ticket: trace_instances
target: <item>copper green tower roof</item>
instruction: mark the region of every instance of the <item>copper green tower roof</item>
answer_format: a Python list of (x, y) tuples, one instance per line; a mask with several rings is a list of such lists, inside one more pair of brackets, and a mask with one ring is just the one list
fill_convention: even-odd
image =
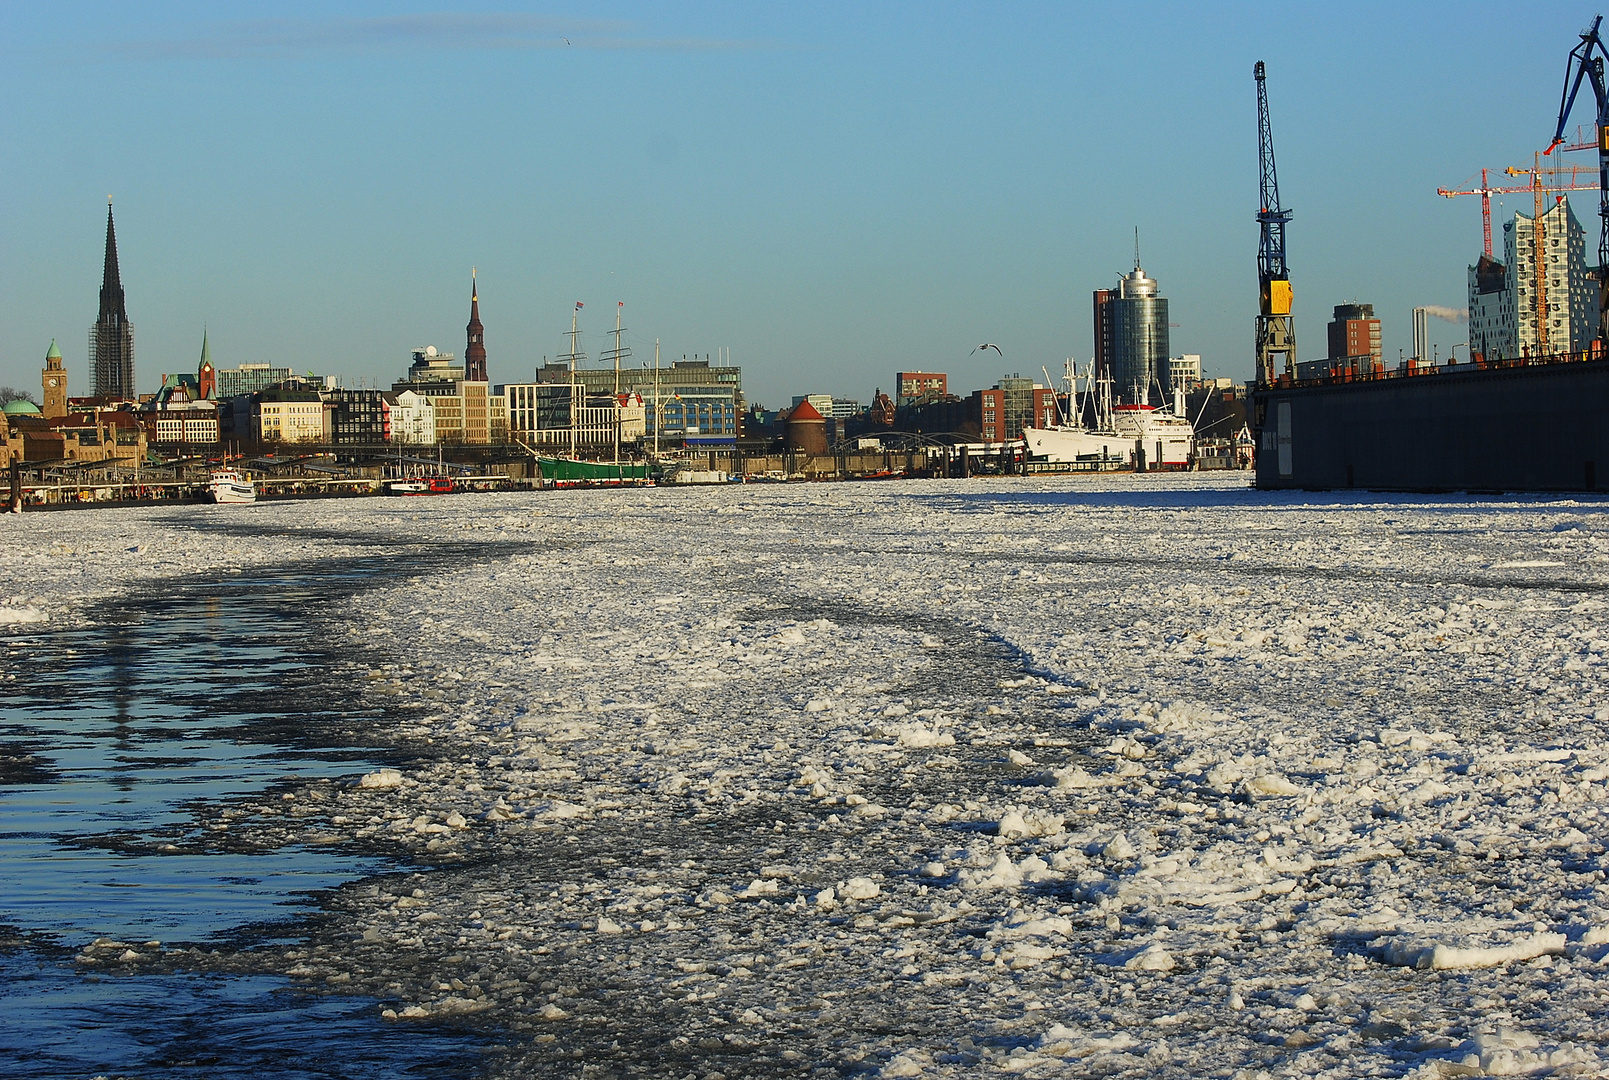
[(47, 352), (46, 360), (56, 359), (58, 360), (62, 358), (62, 355), (54, 339), (53, 339)]

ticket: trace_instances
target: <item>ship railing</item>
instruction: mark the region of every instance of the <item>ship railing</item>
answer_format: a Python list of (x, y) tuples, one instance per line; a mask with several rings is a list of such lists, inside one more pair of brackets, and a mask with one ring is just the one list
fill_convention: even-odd
[(1327, 374), (1298, 378), (1282, 375), (1274, 385), (1281, 387), (1323, 386), (1357, 382), (1373, 382), (1396, 379), (1426, 377), (1444, 373), (1453, 374), (1471, 371), (1550, 366), (1564, 364), (1602, 361), (1609, 358), (1600, 342), (1594, 342), (1592, 347), (1586, 350), (1554, 353), (1538, 356), (1524, 356), (1513, 358), (1487, 358), (1478, 353), (1470, 362), (1435, 365), (1428, 362), (1411, 360), (1396, 368), (1387, 368), (1377, 365), (1370, 368), (1337, 365)]

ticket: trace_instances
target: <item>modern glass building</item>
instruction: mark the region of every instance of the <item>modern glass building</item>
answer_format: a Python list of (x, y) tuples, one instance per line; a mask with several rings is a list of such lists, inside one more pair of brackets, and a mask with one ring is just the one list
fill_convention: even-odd
[(1157, 381), (1163, 372), (1170, 353), (1168, 301), (1159, 295), (1159, 283), (1147, 276), (1137, 262), (1132, 273), (1120, 279), (1117, 299), (1111, 301), (1112, 333), (1111, 367), (1115, 394), (1124, 403), (1149, 404), (1158, 392)]

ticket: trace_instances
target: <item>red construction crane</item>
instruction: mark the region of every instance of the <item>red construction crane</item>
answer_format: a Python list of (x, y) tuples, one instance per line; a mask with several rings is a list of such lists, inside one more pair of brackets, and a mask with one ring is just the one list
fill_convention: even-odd
[[(1532, 182), (1521, 186), (1493, 187), (1489, 185), (1489, 169), (1481, 169), (1481, 185), (1460, 190), (1437, 188), (1437, 194), (1450, 198), (1463, 195), (1481, 195), (1484, 251), (1489, 259), (1493, 253), (1491, 228), (1490, 197), (1495, 194), (1507, 194), (1528, 193), (1534, 191)], [(1568, 176), (1568, 182), (1543, 183), (1543, 189), (1551, 192), (1585, 190), (1597, 190), (1598, 184), (1595, 172), (1589, 168), (1573, 166), (1543, 168), (1543, 174)], [(1511, 169), (1506, 170), (1510, 176), (1528, 175), (1533, 171)], [(1584, 174), (1591, 182), (1581, 182)], [(1595, 149), (1597, 145), (1591, 144), (1588, 148)], [(1577, 149), (1571, 146), (1564, 149)]]

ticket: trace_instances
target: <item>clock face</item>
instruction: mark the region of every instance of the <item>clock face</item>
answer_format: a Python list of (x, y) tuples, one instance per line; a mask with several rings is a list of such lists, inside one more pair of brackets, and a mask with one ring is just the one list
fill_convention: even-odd
[(52, 377), (49, 381), (49, 386), (54, 387), (58, 385), (58, 380)]

